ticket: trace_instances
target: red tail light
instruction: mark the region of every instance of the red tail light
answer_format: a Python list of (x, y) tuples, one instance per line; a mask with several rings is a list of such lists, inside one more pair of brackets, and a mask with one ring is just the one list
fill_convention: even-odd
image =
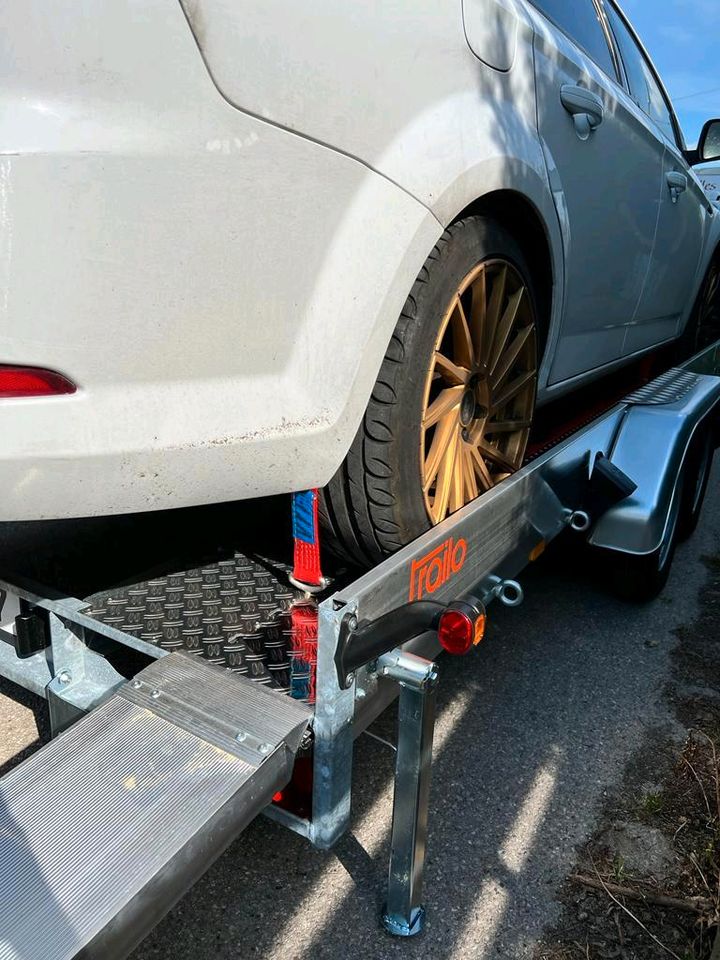
[(73, 394), (77, 388), (70, 380), (56, 372), (41, 368), (19, 367), (0, 364), (0, 399), (38, 397)]
[(484, 610), (481, 605), (475, 606), (464, 603), (458, 603), (448, 607), (441, 616), (438, 627), (438, 638), (443, 648), (449, 653), (455, 655), (466, 655), (473, 646), (479, 644), (484, 635), (486, 619)]

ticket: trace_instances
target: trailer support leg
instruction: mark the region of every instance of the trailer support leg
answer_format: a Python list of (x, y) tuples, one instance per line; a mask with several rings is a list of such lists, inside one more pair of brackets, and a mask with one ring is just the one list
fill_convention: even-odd
[(434, 663), (398, 649), (378, 659), (378, 674), (396, 680), (400, 685), (399, 715), (390, 861), (387, 898), (382, 917), (383, 927), (392, 934), (407, 937), (420, 933), (424, 924), (424, 909), (422, 905), (422, 890), (428, 822), (428, 813), (436, 692), (438, 673)]

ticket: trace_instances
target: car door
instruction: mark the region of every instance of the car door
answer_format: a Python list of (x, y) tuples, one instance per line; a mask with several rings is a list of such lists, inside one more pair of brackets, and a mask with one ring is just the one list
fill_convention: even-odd
[(636, 314), (626, 333), (624, 353), (628, 355), (677, 336), (692, 305), (708, 219), (709, 204), (700, 185), (683, 156), (681, 134), (671, 106), (651, 63), (629, 25), (611, 0), (604, 0), (606, 12), (621, 58), (629, 94), (644, 114), (663, 158), (658, 222), (653, 254)]
[(650, 262), (657, 222), (663, 155), (641, 112), (619, 86), (619, 69), (605, 20), (592, 0), (534, 0), (527, 5), (535, 30), (535, 64), (539, 130), (546, 153), (551, 182), (565, 232), (565, 287), (563, 315), (549, 382), (554, 384), (622, 357), (627, 325), (633, 321)]

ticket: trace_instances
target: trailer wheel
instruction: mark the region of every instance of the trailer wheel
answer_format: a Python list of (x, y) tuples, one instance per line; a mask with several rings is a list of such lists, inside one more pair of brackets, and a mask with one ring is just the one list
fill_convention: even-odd
[(686, 458), (685, 477), (678, 527), (678, 539), (683, 540), (688, 539), (694, 532), (698, 524), (707, 488), (714, 455), (714, 441), (713, 430), (707, 426), (703, 426), (697, 432), (692, 442)]
[(450, 226), (439, 240), (412, 289), (396, 327), (358, 433), (341, 468), (322, 493), (321, 516), (329, 545), (343, 558), (362, 565), (374, 563), (403, 546), (513, 473), (522, 465), (534, 411), (537, 373), (537, 312), (530, 271), (516, 241), (501, 225), (486, 217), (469, 217)]
[(662, 542), (653, 553), (645, 555), (624, 554), (612, 551), (609, 561), (609, 570), (614, 592), (623, 599), (640, 604), (654, 600), (662, 591), (667, 583), (679, 537), (681, 513), (685, 495), (685, 471), (683, 470), (679, 486), (675, 493), (668, 522)]
[(690, 357), (720, 339), (720, 253), (717, 253), (709, 268), (703, 283), (690, 320), (682, 339), (684, 343), (684, 350)]

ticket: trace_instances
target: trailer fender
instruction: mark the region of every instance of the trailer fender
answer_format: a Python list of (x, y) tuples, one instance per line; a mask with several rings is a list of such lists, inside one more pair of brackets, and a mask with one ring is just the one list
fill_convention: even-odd
[(627, 398), (629, 405), (619, 423), (608, 458), (638, 485), (634, 493), (605, 512), (596, 524), (588, 541), (592, 546), (635, 555), (652, 554), (663, 541), (675, 498), (679, 496), (682, 473), (693, 437), (713, 419), (720, 401), (720, 378), (674, 368), (652, 383), (639, 389)]

